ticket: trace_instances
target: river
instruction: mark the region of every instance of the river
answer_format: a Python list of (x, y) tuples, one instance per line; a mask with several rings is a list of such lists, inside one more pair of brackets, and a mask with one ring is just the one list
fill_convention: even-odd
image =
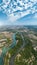
[(12, 48), (16, 45), (16, 38), (15, 40), (16, 33), (15, 33), (13, 34), (12, 35), (12, 40), (13, 38), (12, 44), (8, 47), (6, 49), (6, 45), (5, 47), (3, 47), (2, 51), (2, 55), (0, 57), (0, 65), (4, 65), (4, 63), (3, 59), (7, 51)]

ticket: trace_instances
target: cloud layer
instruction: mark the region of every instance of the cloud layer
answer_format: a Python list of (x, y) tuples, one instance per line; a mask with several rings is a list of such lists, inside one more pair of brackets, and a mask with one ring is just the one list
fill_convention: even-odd
[(37, 0), (2, 0), (2, 2), (0, 4), (0, 12), (1, 10), (4, 14), (5, 12), (8, 18), (9, 16), (9, 19), (11, 22), (13, 17), (13, 21), (14, 21), (20, 18), (29, 14), (33, 14), (37, 12)]

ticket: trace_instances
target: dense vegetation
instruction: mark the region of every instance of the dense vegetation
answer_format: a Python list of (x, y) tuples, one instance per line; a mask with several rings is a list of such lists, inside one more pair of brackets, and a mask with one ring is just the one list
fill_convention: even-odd
[[(35, 50), (33, 49), (31, 41), (29, 39), (25, 40), (27, 41), (27, 44), (20, 52), (16, 57), (15, 60), (15, 65), (37, 65), (37, 51), (33, 51)], [(20, 57), (19, 55), (20, 53)], [(19, 58), (18, 59), (18, 57), (19, 57)]]
[[(18, 40), (17, 44), (15, 44), (17, 45), (13, 47), (15, 48), (11, 48), (8, 52), (8, 54), (6, 54), (4, 60), (6, 60), (8, 60), (4, 62), (6, 63), (3, 64), (8, 65), (9, 62), (8, 61), (10, 60), (11, 56), (12, 56), (16, 54), (17, 51), (18, 53), (18, 50), (23, 43), (21, 35), (17, 33), (16, 36), (16, 42)], [(9, 40), (9, 38), (7, 42), (11, 41)], [(10, 57), (9, 59), (9, 55), (10, 53)]]
[(16, 42), (18, 39), (18, 41), (15, 47), (14, 48), (9, 50), (9, 53), (12, 55), (14, 55), (18, 50), (23, 43), (20, 33), (19, 35), (17, 32), (16, 37)]

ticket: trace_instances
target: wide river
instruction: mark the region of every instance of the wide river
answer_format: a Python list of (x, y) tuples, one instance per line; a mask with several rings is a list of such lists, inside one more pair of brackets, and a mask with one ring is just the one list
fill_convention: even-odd
[(2, 50), (2, 55), (0, 57), (0, 65), (4, 65), (4, 63), (3, 59), (7, 51), (12, 48), (16, 45), (16, 39), (15, 38), (16, 34), (15, 32), (12, 36), (13, 42), (12, 40), (12, 44), (7, 48), (5, 46)]

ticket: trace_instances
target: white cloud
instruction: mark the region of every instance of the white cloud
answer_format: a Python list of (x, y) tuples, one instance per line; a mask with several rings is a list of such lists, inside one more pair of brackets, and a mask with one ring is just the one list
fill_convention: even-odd
[(29, 0), (32, 2), (37, 2), (37, 0)]
[(8, 21), (12, 22), (16, 21), (19, 16), (15, 16), (12, 14), (8, 17)]
[(0, 21), (0, 26), (4, 25), (2, 24), (4, 23)]
[(37, 13), (35, 13), (36, 14), (32, 17), (36, 19), (37, 19)]
[(8, 5), (10, 2), (10, 0), (3, 0), (3, 4), (4, 3)]
[[(30, 2), (28, 2), (28, 0), (21, 0), (21, 1), (17, 0), (17, 2), (15, 2), (14, 0), (12, 0), (12, 2), (10, 3), (11, 0), (3, 0), (3, 2), (2, 5), (0, 6), (0, 10), (3, 10), (7, 15), (10, 21), (14, 22), (13, 21), (16, 21), (18, 19), (31, 13), (30, 12), (32, 12), (32, 14), (35, 13), (37, 10), (35, 8), (34, 4), (36, 4), (37, 0), (30, 0)], [(20, 10), (19, 12), (16, 13), (16, 11)], [(21, 5), (21, 7), (18, 4), (19, 3)], [(16, 8), (14, 8), (14, 5), (16, 6)], [(9, 6), (9, 8), (6, 7)], [(15, 16), (14, 14), (16, 14)], [(10, 4), (9, 3), (10, 3)], [(12, 4), (13, 3), (13, 4)], [(30, 8), (29, 7), (30, 7)], [(28, 9), (29, 8), (29, 9)], [(24, 11), (23, 11), (24, 10)], [(25, 10), (26, 10), (26, 11)], [(15, 13), (14, 13), (15, 12)]]
[(22, 12), (19, 14), (15, 16), (12, 14), (9, 16), (8, 15), (9, 19), (8, 17), (8, 21), (13, 22), (14, 22), (18, 19), (29, 14), (30, 12), (30, 10), (26, 10), (28, 11)]

